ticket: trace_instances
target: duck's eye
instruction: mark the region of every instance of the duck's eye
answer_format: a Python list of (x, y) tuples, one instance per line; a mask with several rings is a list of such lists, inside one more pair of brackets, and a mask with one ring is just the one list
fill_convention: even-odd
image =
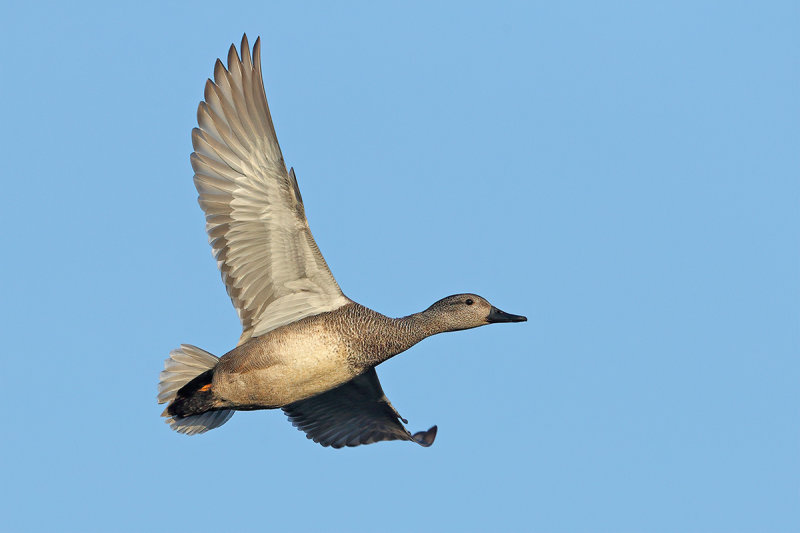
[(472, 305), (474, 303), (472, 299), (468, 299), (465, 301), (466, 305)]

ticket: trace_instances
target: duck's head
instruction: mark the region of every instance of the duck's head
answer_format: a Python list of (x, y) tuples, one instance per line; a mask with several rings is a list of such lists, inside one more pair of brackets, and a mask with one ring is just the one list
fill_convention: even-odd
[(478, 295), (466, 293), (449, 296), (434, 303), (424, 313), (435, 320), (446, 331), (453, 331), (473, 328), (493, 323), (506, 322), (522, 322), (527, 321), (527, 317), (503, 312)]

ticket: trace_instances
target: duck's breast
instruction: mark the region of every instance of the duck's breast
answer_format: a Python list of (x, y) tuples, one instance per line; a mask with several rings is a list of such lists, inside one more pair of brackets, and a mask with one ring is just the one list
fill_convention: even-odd
[(355, 374), (347, 360), (347, 345), (336, 331), (322, 323), (310, 323), (306, 322), (285, 326), (244, 344), (223, 357), (214, 378), (214, 391), (228, 406), (279, 407), (324, 392), (353, 378)]

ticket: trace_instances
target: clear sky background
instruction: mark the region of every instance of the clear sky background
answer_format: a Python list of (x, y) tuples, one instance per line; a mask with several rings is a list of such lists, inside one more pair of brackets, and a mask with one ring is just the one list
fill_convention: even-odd
[[(592, 2), (339, 4), (256, 2), (169, 4), (110, 3), (6, 4), (0, 21), (2, 233), (2, 365), (0, 395), (6, 405), (0, 447), (0, 530), (25, 532), (294, 531), (788, 532), (800, 530), (799, 348), (800, 284), (800, 9), (796, 2)], [(241, 329), (211, 256), (188, 162), (196, 108), (213, 65), (244, 32), (262, 38), (266, 89), (284, 155), (297, 172), (313, 232), (346, 295), (391, 317), (410, 314), (449, 294), (470, 291), (530, 320), (433, 337), (378, 368), (386, 393), (416, 431), (438, 423), (439, 437), (431, 449), (394, 442), (337, 451), (316, 446), (275, 411), (236, 414), (225, 427), (195, 438), (173, 433), (163, 422), (155, 399), (158, 374), (169, 351), (183, 341), (222, 355), (236, 344)]]

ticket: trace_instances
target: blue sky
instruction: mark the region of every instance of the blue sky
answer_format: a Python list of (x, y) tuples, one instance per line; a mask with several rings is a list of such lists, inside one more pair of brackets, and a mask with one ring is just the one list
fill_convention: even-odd
[[(658, 6), (636, 2), (389, 4), (261, 3), (177, 5), (100, 3), (8, 5), (0, 25), (3, 115), (0, 169), (5, 195), (3, 210), (2, 395), (6, 402), (0, 462), (2, 531), (440, 531), (645, 532), (800, 531), (798, 410), (800, 278), (800, 126), (799, 7), (793, 2), (675, 2)], [(242, 413), (209, 434), (188, 438), (168, 430), (155, 403), (157, 377), (169, 349), (188, 342), (220, 355), (234, 346), (241, 331), (207, 244), (188, 157), (196, 107), (214, 63), (244, 33), (262, 37), (265, 84), (283, 154), (296, 169), (312, 230), (345, 294), (389, 316), (410, 314), (451, 293), (475, 291), (506, 311), (528, 315), (527, 324), (500, 325), (433, 337), (378, 368), (386, 393), (415, 430), (439, 424), (439, 437), (431, 449), (393, 442), (337, 451), (312, 444), (277, 412)]]

